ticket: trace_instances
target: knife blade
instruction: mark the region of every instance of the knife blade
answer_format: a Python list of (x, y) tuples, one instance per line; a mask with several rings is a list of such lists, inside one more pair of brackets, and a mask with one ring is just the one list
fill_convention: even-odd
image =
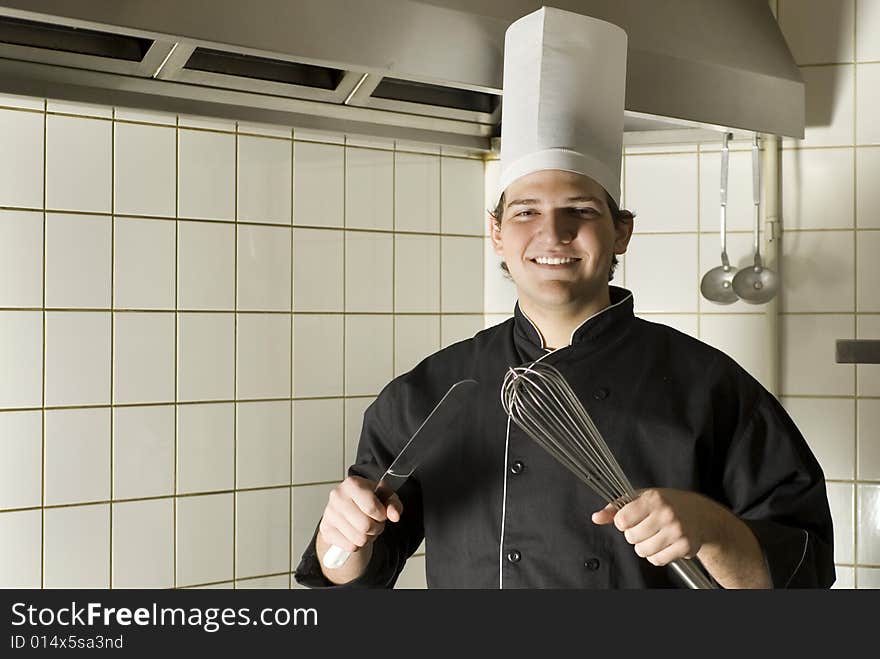
[[(478, 383), (472, 379), (465, 379), (452, 385), (412, 435), (386, 470), (376, 485), (374, 492), (381, 502), (386, 503), (392, 494), (402, 486), (433, 448), (440, 443), (436, 437), (452, 424)], [(351, 553), (333, 544), (321, 559), (325, 567), (332, 569), (341, 567), (346, 561)]]

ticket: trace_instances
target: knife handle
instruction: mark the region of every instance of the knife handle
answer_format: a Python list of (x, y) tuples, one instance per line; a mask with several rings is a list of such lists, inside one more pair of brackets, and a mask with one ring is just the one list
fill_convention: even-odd
[(322, 562), (324, 566), (330, 569), (336, 569), (344, 565), (351, 553), (335, 545), (332, 545), (323, 556)]

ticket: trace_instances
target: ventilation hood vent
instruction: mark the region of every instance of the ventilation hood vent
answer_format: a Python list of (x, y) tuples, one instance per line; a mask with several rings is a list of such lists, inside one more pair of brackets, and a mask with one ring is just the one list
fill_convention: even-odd
[[(228, 118), (437, 143), (488, 152), (500, 131), (504, 31), (510, 23), (543, 4), (529, 0), (263, 0), (245, 5), (236, 0), (149, 0), (70, 2), (66, 0), (0, 0), (0, 92)], [(625, 131), (625, 143), (716, 140), (721, 130), (803, 136), (805, 86), (765, 0), (555, 0), (553, 6), (601, 18), (621, 26), (629, 35)]]

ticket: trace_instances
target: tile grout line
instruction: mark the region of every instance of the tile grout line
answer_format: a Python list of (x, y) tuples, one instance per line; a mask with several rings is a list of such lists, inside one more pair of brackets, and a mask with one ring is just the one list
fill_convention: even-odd
[(397, 318), (396, 295), (396, 255), (397, 237), (396, 233), (397, 225), (397, 199), (396, 195), (397, 189), (397, 153), (395, 148), (392, 159), (392, 234), (391, 238), (392, 248), (391, 268), (392, 272), (391, 292), (392, 302), (391, 308), (392, 316), (391, 348), (392, 366), (392, 378), (396, 376), (397, 370)]
[(175, 171), (174, 248), (175, 252), (174, 263), (174, 412), (174, 493), (172, 504), (173, 522), (172, 537), (172, 588), (176, 589), (178, 585), (177, 555), (178, 531), (179, 459), (179, 378), (180, 361), (179, 356), (179, 216), (180, 143), (179, 126), (179, 114), (175, 114)]
[[(114, 217), (116, 201), (115, 194), (115, 144), (116, 136), (115, 107), (112, 107), (110, 128), (111, 138), (110, 157), (111, 161), (110, 174), (110, 207), (111, 211), (110, 224), (111, 231), (110, 286), (110, 374), (109, 403), (115, 403), (114, 384), (115, 347), (116, 343), (115, 330), (115, 315), (113, 311), (115, 303), (115, 217)], [(109, 520), (109, 573), (108, 577), (109, 589), (113, 589), (113, 551), (114, 545), (113, 522), (114, 476), (114, 445), (115, 441), (114, 410), (111, 406), (108, 410), (109, 421), (110, 469), (109, 487), (110, 491)]]
[(438, 196), (439, 216), (438, 259), (438, 318), (437, 316), (439, 341), (441, 349), (444, 345), (443, 322), (444, 315), (443, 300), (443, 241), (444, 220), (443, 187), (444, 173), (444, 161), (441, 148), (441, 153), (439, 163), (439, 181)]
[(238, 398), (239, 394), (238, 369), (238, 323), (239, 317), (238, 308), (239, 268), (238, 260), (239, 242), (239, 227), (238, 223), (239, 215), (238, 203), (239, 167), (239, 145), (238, 124), (236, 120), (234, 136), (234, 220), (234, 315), (233, 370), (233, 397), (235, 401), (233, 408), (234, 469), (233, 477), (232, 520), (232, 570), (233, 590), (236, 586), (235, 580), (237, 575), (237, 533), (238, 469)]
[(43, 98), (43, 185), (42, 240), (42, 360), (42, 405), (43, 409), (41, 414), (42, 424), (41, 489), (41, 580), (40, 587), (45, 588), (45, 523), (46, 461), (46, 378), (47, 336), (46, 291), (47, 219), (45, 210), (47, 195), (47, 157), (48, 115), (46, 114), (47, 100)]
[[(856, 65), (858, 2), (853, 1), (853, 83), (853, 146), (852, 159), (854, 216), (853, 227), (858, 227), (857, 145), (858, 141), (858, 69)], [(858, 337), (858, 242), (858, 233), (853, 231), (853, 336)], [(855, 364), (853, 370), (854, 412), (854, 434), (853, 438), (854, 450), (854, 477), (857, 481), (859, 475), (858, 446), (858, 379), (859, 365)], [(857, 567), (859, 561), (858, 543), (859, 535), (859, 486), (854, 483), (853, 488), (854, 497), (853, 544), (853, 560)], [(858, 589), (858, 568), (853, 570), (853, 589)]]
[(696, 158), (696, 182), (697, 232), (696, 236), (697, 292), (696, 316), (697, 326), (697, 337), (702, 340), (702, 315), (701, 282), (701, 251), (700, 230), (702, 226), (701, 187), (701, 146), (697, 143)]
[(290, 150), (291, 162), (290, 195), (290, 318), (289, 349), (290, 353), (289, 370), (290, 418), (289, 467), (288, 510), (287, 520), (288, 528), (287, 538), (288, 546), (288, 590), (293, 587), (293, 544), (292, 540), (293, 520), (293, 478), (295, 442), (293, 413), (294, 409), (293, 397), (294, 375), (293, 369), (294, 365), (294, 292), (295, 288), (294, 275), (294, 216), (295, 156), (294, 130), (291, 126), (291, 146)]

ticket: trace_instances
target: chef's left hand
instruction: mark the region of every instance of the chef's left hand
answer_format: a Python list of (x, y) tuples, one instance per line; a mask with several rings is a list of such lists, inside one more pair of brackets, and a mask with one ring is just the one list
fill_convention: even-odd
[(635, 553), (657, 566), (664, 566), (678, 558), (694, 558), (705, 543), (713, 541), (719, 521), (720, 506), (709, 498), (696, 493), (682, 490), (652, 488), (636, 492), (638, 496), (618, 511), (611, 504), (592, 514), (592, 521), (600, 525), (612, 523), (624, 534), (627, 541), (634, 546)]

